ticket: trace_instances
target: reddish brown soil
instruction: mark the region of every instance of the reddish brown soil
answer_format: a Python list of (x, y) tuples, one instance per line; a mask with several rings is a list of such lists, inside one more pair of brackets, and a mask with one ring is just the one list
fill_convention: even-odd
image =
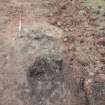
[[(100, 66), (104, 67), (104, 58), (105, 50), (104, 52), (105, 45), (105, 41), (104, 35), (101, 34), (99, 30), (99, 27), (98, 18), (93, 16), (91, 13), (91, 11), (86, 8), (81, 4), (83, 3), (76, 0), (63, 0), (61, 1), (57, 0), (57, 2), (55, 5), (57, 9), (56, 13), (55, 11), (51, 16), (48, 16), (49, 22), (54, 25), (61, 28), (65, 32), (65, 36), (63, 40), (65, 44), (66, 53), (66, 59), (73, 68), (74, 70), (74, 75), (78, 77), (83, 76), (86, 79), (88, 79), (88, 77), (92, 76), (98, 73), (103, 73), (103, 70), (100, 69)], [(82, 72), (82, 75), (81, 74)]]
[[(85, 97), (87, 100), (86, 105), (91, 105), (95, 104), (96, 105), (100, 105), (100, 103), (103, 105), (104, 105), (105, 101), (101, 97), (101, 100), (99, 101), (94, 100), (94, 96), (92, 94), (94, 93), (90, 93), (94, 90), (91, 90), (91, 83), (94, 87), (94, 82), (105, 84), (105, 60), (105, 35), (104, 35), (100, 32), (99, 27), (100, 23), (99, 22), (99, 18), (95, 17), (91, 12), (91, 11), (83, 6), (83, 2), (81, 2), (77, 0), (65, 0), (59, 1), (61, 0), (56, 0), (55, 8), (57, 8), (57, 10), (50, 16), (48, 16), (49, 22), (54, 25), (61, 28), (65, 32), (65, 36), (63, 40), (65, 44), (66, 53), (64, 51), (66, 63), (68, 64), (71, 69), (72, 67), (72, 72), (70, 69), (67, 80), (71, 80), (70, 79), (72, 76), (76, 81), (77, 82), (82, 80), (80, 79), (84, 80), (84, 87), (86, 94), (85, 92)], [(81, 97), (77, 98), (73, 105), (82, 105), (82, 103), (80, 102), (81, 98)], [(70, 101), (69, 99), (69, 105), (72, 105)], [(97, 100), (99, 98), (98, 96)], [(76, 98), (75, 96), (74, 99)], [(93, 96), (93, 100), (92, 98)]]

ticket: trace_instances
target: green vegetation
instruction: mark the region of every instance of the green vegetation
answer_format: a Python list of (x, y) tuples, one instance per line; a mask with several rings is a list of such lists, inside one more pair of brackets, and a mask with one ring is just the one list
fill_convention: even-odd
[(105, 8), (105, 0), (84, 0), (85, 4), (90, 7), (95, 8), (99, 8), (97, 7), (101, 8), (99, 7), (104, 8)]
[(105, 15), (105, 0), (84, 0), (85, 7), (86, 5), (87, 7), (92, 9), (93, 13), (103, 15)]

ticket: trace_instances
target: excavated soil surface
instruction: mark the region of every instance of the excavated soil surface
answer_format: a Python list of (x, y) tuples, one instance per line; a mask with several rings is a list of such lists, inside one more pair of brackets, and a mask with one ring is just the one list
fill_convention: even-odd
[(104, 19), (100, 16), (94, 15), (92, 11), (84, 5), (84, 0), (22, 0), (0, 0), (0, 105), (105, 105), (105, 43), (105, 32)]

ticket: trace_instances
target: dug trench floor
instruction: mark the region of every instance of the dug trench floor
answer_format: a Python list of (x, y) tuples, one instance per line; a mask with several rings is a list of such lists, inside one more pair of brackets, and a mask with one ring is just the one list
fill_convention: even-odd
[(104, 27), (102, 26), (100, 31), (100, 22), (101, 21), (100, 17), (94, 16), (90, 10), (83, 5), (83, 0), (0, 0), (0, 105), (105, 105), (105, 38)]

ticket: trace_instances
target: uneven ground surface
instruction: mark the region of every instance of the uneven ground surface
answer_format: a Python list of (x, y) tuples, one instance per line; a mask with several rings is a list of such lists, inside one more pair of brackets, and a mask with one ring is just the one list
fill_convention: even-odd
[[(105, 36), (104, 15), (100, 15), (93, 14), (93, 10), (91, 11), (82, 0), (0, 0), (0, 105), (105, 105), (105, 43)], [(102, 14), (104, 13), (104, 8), (103, 10)], [(100, 12), (100, 7), (98, 7)]]

